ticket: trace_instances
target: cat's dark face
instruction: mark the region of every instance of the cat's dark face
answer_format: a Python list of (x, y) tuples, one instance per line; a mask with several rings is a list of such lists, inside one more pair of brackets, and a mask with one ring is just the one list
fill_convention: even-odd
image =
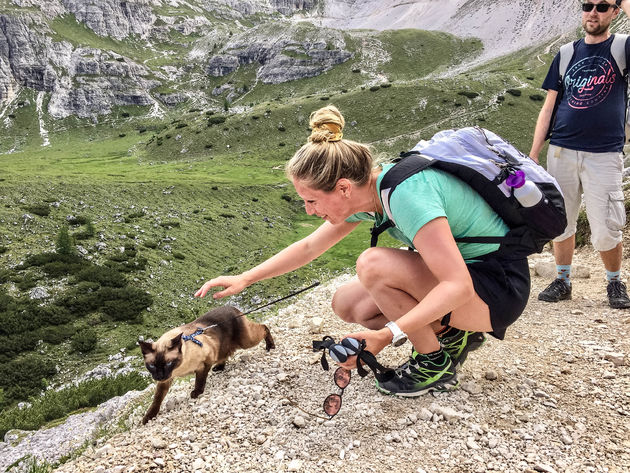
[(143, 354), (146, 367), (156, 381), (165, 381), (172, 377), (172, 371), (182, 363), (181, 340), (181, 334), (172, 339), (170, 345), (163, 349), (158, 349), (155, 343), (139, 342)]

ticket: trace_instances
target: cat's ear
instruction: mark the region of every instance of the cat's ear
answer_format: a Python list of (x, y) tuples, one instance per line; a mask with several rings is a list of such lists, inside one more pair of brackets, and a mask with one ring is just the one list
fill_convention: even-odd
[(182, 343), (181, 338), (183, 334), (184, 333), (179, 333), (177, 336), (172, 339), (171, 338), (171, 343), (170, 350), (177, 349), (181, 351), (181, 345)]
[(139, 343), (143, 355), (146, 355), (155, 351), (152, 343), (143, 341), (139, 341), (138, 343)]

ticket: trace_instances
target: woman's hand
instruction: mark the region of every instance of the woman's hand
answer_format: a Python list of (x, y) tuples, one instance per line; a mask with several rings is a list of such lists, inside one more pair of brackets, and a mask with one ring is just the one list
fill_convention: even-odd
[[(366, 343), (365, 350), (370, 352), (375, 355), (379, 353), (386, 346), (392, 341), (392, 333), (386, 328), (378, 330), (369, 330), (353, 333), (346, 336), (343, 338), (353, 338), (360, 341), (364, 339)], [(356, 367), (356, 356), (351, 356), (343, 363), (339, 363), (340, 366), (351, 370)]]
[(218, 299), (236, 294), (240, 292), (248, 286), (249, 284), (242, 275), (237, 276), (221, 276), (208, 281), (193, 295), (196, 297), (204, 297), (212, 287), (221, 287), (225, 288), (224, 290), (214, 293), (212, 298)]

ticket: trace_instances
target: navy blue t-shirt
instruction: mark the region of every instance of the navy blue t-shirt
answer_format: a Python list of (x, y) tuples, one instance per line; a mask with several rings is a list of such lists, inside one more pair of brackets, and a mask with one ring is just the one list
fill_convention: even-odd
[[(605, 152), (622, 151), (624, 143), (625, 121), (625, 81), (610, 51), (613, 35), (608, 40), (595, 44), (586, 44), (582, 38), (574, 46), (574, 54), (567, 68), (564, 78), (564, 94), (558, 108), (550, 144), (570, 149), (593, 152)], [(560, 90), (559, 55), (557, 53), (541, 88), (548, 90)], [(630, 56), (630, 41), (626, 41), (626, 57)]]

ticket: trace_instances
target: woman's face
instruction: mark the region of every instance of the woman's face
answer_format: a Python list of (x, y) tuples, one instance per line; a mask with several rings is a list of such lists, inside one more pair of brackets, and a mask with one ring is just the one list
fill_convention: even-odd
[(319, 190), (315, 190), (309, 187), (303, 181), (293, 178), (293, 184), (297, 193), (305, 201), (305, 211), (310, 215), (315, 215), (333, 224), (337, 224), (343, 222), (346, 218), (352, 214), (349, 205), (349, 181), (346, 179), (340, 179), (333, 190), (329, 192)]

